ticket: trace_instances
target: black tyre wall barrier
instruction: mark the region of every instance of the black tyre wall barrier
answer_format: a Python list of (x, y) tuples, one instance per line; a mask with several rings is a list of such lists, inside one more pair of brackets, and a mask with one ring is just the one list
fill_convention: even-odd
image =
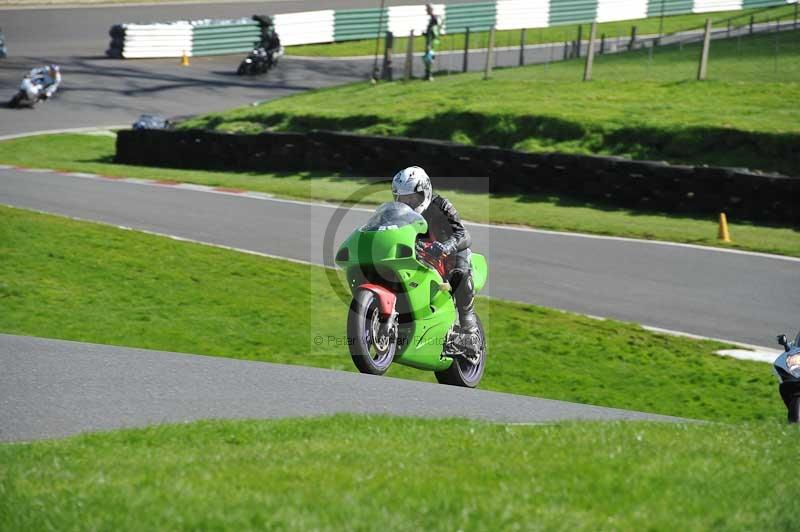
[(715, 215), (724, 211), (730, 218), (800, 226), (800, 178), (753, 172), (743, 169), (678, 165), (648, 161), (634, 161), (618, 157), (528, 153), (483, 146), (470, 146), (441, 141), (317, 131), (306, 133), (269, 132), (255, 135), (231, 134), (198, 130), (163, 131), (159, 130), (119, 131), (115, 161), (126, 164), (232, 171), (328, 171), (368, 177), (390, 177), (401, 168), (412, 165), (422, 166), (434, 179), (446, 177), (447, 187), (468, 190), (474, 181), (456, 178), (489, 177), (490, 192), (500, 194), (556, 194), (597, 201), (609, 205), (672, 213), (691, 213)]

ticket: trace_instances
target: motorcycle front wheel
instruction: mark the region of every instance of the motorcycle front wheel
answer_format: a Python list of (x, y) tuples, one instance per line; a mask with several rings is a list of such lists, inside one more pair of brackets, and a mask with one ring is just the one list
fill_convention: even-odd
[(484, 373), (487, 353), (485, 334), (483, 326), (480, 318), (476, 316), (479, 332), (481, 347), (478, 362), (474, 364), (463, 357), (454, 357), (452, 364), (446, 370), (435, 372), (436, 379), (439, 383), (448, 385), (472, 388), (475, 388), (479, 383)]
[(360, 290), (354, 296), (349, 309), (347, 327), (348, 344), (352, 360), (361, 373), (376, 375), (383, 375), (389, 368), (393, 360), (397, 346), (397, 324), (393, 326), (386, 335), (381, 335), (380, 331), (386, 320), (380, 316), (377, 296), (369, 290)]
[(17, 108), (21, 99), (21, 95), (20, 93), (16, 93), (8, 103), (8, 107), (11, 108)]

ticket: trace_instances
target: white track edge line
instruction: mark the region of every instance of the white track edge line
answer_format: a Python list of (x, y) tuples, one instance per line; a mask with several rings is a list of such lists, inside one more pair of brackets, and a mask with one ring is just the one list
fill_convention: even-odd
[(93, 126), (74, 128), (48, 130), (29, 132), (0, 136), (0, 141), (10, 140), (34, 136), (54, 134), (73, 133), (80, 133), (97, 131), (129, 128), (130, 124), (121, 125), (117, 124), (116, 125), (98, 126)]
[[(726, 253), (736, 255), (749, 256), (800, 263), (800, 258), (767, 253), (694, 244), (605, 235), (597, 235), (584, 233), (542, 229), (504, 224), (490, 224), (463, 220), (468, 225), (496, 230), (503, 230), (533, 233), (547, 235), (589, 239), (676, 247), (711, 252)], [(138, 184), (148, 186), (168, 187), (193, 191), (227, 195), (274, 202), (307, 206), (317, 206), (336, 210), (346, 208), (346, 205), (275, 197), (265, 193), (252, 191), (230, 192), (216, 189), (207, 185), (197, 185), (189, 183), (178, 183), (174, 185), (159, 184), (156, 180), (133, 178), (109, 178), (98, 175), (83, 175), (52, 171), (76, 177)], [(374, 210), (360, 207), (349, 207), (348, 210), (364, 212), (374, 212)], [(32, 171), (21, 167), (20, 171)], [(207, 187), (206, 191), (198, 187)]]

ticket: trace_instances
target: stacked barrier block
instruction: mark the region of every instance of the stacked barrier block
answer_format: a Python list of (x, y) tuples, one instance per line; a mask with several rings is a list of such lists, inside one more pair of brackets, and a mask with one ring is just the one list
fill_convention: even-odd
[(178, 57), (185, 53), (190, 53), (192, 49), (192, 42), (193, 26), (188, 22), (183, 21), (166, 24), (150, 24), (146, 25), (130, 24), (124, 26), (124, 43), (121, 54), (125, 58), (141, 58)]
[(221, 55), (235, 53), (248, 52), (261, 41), (261, 25), (256, 21), (249, 19), (240, 19), (238, 20), (212, 20), (192, 23), (193, 31), (192, 56)]
[(274, 19), (276, 28), (280, 36), (282, 45), (287, 46), (295, 45), (334, 42), (335, 38), (334, 27), (335, 10), (315, 11), (276, 15)]
[[(495, 0), (461, 4), (434, 4), (434, 12), (442, 18), (444, 32), (449, 34), (488, 30), (495, 26), (498, 30), (530, 29), (564, 25), (632, 20), (650, 17), (771, 7), (795, 3), (799, 0)], [(248, 19), (228, 20), (184, 21), (165, 24), (133, 24), (115, 25), (111, 30), (111, 43), (107, 54), (113, 57), (134, 58), (157, 57), (180, 57), (184, 52), (188, 55), (217, 55), (247, 52), (260, 41), (261, 31), (260, 21)], [(275, 26), (284, 46), (369, 39), (383, 36), (387, 30), (398, 36), (407, 36), (412, 29), (419, 36), (429, 24), (424, 5), (386, 7), (385, 8), (312, 11), (274, 15)]]

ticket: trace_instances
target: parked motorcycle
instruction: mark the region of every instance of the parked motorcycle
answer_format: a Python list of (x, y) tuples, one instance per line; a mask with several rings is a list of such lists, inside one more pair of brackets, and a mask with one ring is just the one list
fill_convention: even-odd
[(278, 58), (283, 55), (283, 49), (281, 48), (267, 50), (263, 47), (256, 47), (248, 55), (240, 64), (237, 70), (237, 75), (254, 75), (265, 74), (271, 69), (277, 66)]
[(788, 410), (788, 421), (791, 423), (800, 423), (800, 334), (799, 332), (794, 342), (789, 341), (786, 336), (782, 334), (777, 337), (778, 343), (786, 350), (778, 356), (774, 363), (774, 369), (780, 381), (779, 390), (781, 396)]
[(8, 103), (8, 107), (12, 108), (27, 107), (33, 107), (44, 98), (44, 84), (41, 80), (32, 78), (26, 74), (20, 84), (19, 91), (14, 95)]
[[(484, 328), (479, 318), (479, 340), (477, 344), (460, 331), (457, 312), (449, 283), (445, 282), (445, 259), (434, 260), (428, 250), (432, 242), (427, 240), (427, 221), (404, 203), (389, 202), (381, 205), (364, 225), (352, 233), (341, 245), (335, 257), (336, 263), (345, 270), (352, 297), (347, 323), (347, 340), (353, 362), (362, 373), (383, 375), (393, 362), (433, 372), (439, 383), (468, 387), (476, 387), (484, 374), (487, 350)], [(488, 274), (488, 268), (485, 256), (473, 253), (471, 259), (473, 280), (476, 293), (484, 287)]]

